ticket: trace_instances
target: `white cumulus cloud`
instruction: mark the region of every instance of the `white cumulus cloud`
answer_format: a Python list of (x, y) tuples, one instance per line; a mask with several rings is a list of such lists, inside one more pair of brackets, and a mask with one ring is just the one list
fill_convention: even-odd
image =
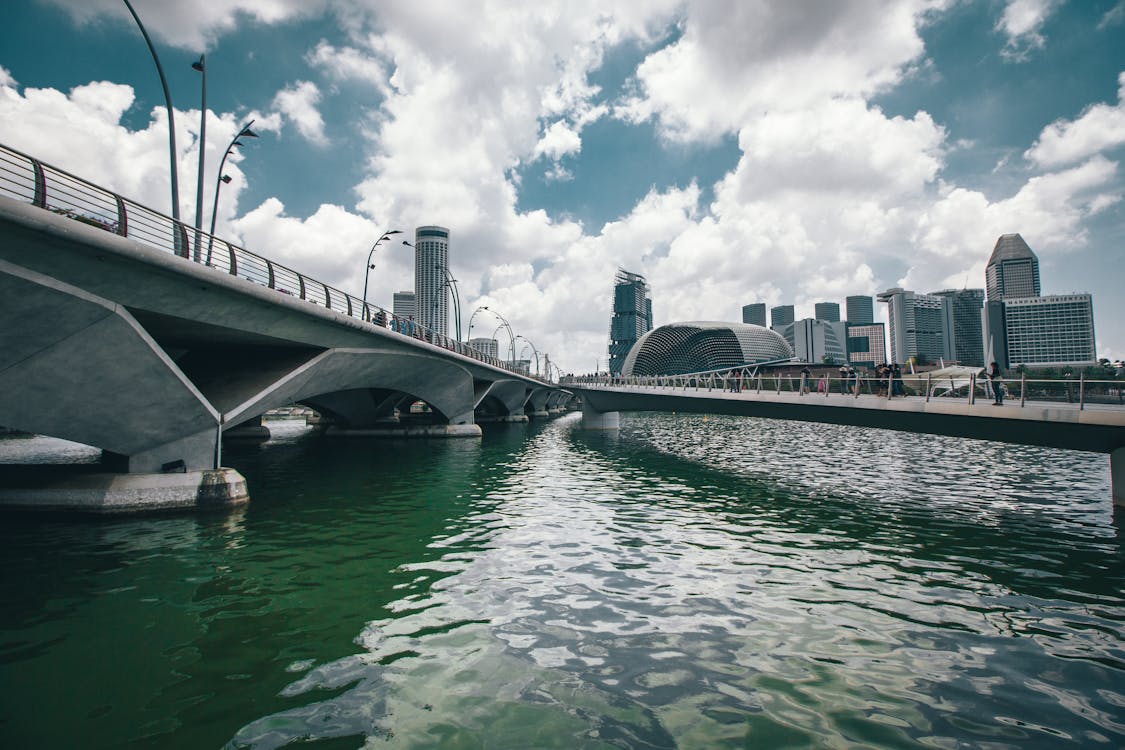
[(1078, 162), (1090, 156), (1125, 144), (1125, 71), (1118, 75), (1118, 102), (1114, 105), (1100, 103), (1090, 106), (1075, 121), (1060, 120), (1048, 125), (1042, 132), (1034, 145), (1024, 153), (1025, 158), (1042, 167), (1052, 168)]
[(294, 124), (301, 135), (312, 143), (321, 146), (327, 145), (328, 141), (324, 131), (324, 121), (317, 107), (321, 97), (319, 89), (313, 82), (300, 81), (295, 84), (280, 91), (275, 95), (272, 105)]

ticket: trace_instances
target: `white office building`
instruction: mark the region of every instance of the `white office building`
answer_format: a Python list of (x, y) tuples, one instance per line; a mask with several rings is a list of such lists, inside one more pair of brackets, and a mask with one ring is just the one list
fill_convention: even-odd
[(499, 358), (499, 345), (497, 339), (484, 337), (470, 338), (467, 342), (468, 346), (487, 356), (495, 358)]
[(845, 322), (820, 320), (811, 318), (798, 320), (778, 331), (793, 350), (795, 359), (803, 362), (816, 363), (842, 364), (848, 362), (847, 345), (847, 327)]
[(1005, 299), (1003, 303), (1008, 364), (1012, 367), (1023, 365), (1033, 367), (1095, 364), (1097, 360), (1091, 294), (1067, 294)]
[(415, 318), (421, 325), (442, 335), (448, 335), (449, 297), (447, 286), (449, 241), (449, 229), (438, 226), (423, 226), (417, 228), (415, 234), (415, 283), (416, 307)]
[(952, 359), (950, 302), (941, 296), (921, 294), (899, 288), (892, 288), (878, 294), (878, 301), (888, 303), (890, 358), (893, 363), (905, 363), (909, 360), (923, 359), (935, 363), (942, 359)]

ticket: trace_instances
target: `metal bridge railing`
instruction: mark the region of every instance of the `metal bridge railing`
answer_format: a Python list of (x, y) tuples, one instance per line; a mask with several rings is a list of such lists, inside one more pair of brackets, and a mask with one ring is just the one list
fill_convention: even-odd
[[(560, 380), (560, 385), (637, 388), (641, 389), (766, 394), (793, 394), (815, 398), (854, 399), (864, 396), (888, 399), (899, 398), (964, 401), (971, 403), (995, 400), (994, 384), (983, 374), (951, 377), (934, 377), (929, 374), (911, 375), (897, 381), (862, 374), (850, 377), (818, 376), (804, 378), (799, 375), (754, 372), (745, 367), (691, 374), (652, 376), (624, 376), (604, 374), (566, 377)], [(1023, 407), (1031, 403), (1038, 405), (1045, 403), (1069, 404), (1081, 411), (1092, 405), (1125, 407), (1125, 380), (1087, 380), (1082, 373), (1078, 378), (1058, 379), (1007, 379), (1000, 384), (1005, 404)]]
[(0, 194), (129, 239), (247, 281), (366, 322), (374, 326), (386, 328), (493, 366), (548, 383), (545, 379), (525, 373), (512, 363), (485, 354), (459, 341), (424, 327), (415, 321), (402, 318), (383, 308), (356, 298), (340, 290), (208, 233), (201, 231), (16, 150), (0, 144)]

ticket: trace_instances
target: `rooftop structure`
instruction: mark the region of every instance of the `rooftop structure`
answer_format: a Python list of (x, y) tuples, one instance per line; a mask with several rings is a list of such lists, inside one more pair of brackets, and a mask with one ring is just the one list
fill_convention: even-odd
[(792, 358), (793, 351), (780, 334), (760, 326), (738, 323), (695, 321), (664, 325), (645, 334), (628, 354), (622, 371), (623, 375), (670, 375), (709, 371)]
[(1038, 297), (1041, 293), (1038, 258), (1018, 233), (1002, 235), (997, 241), (986, 267), (986, 291), (988, 300), (998, 300), (1012, 298)]

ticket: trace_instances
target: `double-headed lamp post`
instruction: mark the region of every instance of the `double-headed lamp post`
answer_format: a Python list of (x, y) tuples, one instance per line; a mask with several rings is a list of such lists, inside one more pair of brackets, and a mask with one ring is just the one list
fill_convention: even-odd
[(447, 269), (437, 264), (436, 268), (444, 273), (445, 279), (445, 286), (451, 289), (453, 294), (455, 321), (455, 327), (456, 339), (460, 343), (462, 339), (461, 332), (461, 309), (459, 293), (457, 285), (457, 280), (453, 278), (451, 272)]
[(259, 137), (249, 127), (255, 122), (251, 119), (233, 138), (223, 154), (218, 170), (209, 235), (210, 235), (207, 258), (207, 264), (210, 265), (217, 214), (217, 207), (221, 185), (230, 183), (231, 179), (229, 175), (223, 175), (223, 169), (227, 158), (234, 147), (244, 145), (238, 140), (240, 137), (255, 138)]
[(368, 289), (369, 272), (375, 267), (372, 261), (373, 254), (377, 247), (383, 242), (389, 239), (392, 235), (401, 234), (401, 230), (393, 229), (385, 232), (376, 240), (369, 251), (365, 267), (365, 279), (363, 297), (364, 309), (366, 310), (367, 293)]
[(194, 261), (199, 262), (201, 255), (200, 243), (201, 239), (203, 189), (206, 145), (206, 115), (207, 111), (206, 98), (206, 87), (207, 75), (205, 55), (201, 54), (199, 60), (192, 64), (192, 68), (202, 74), (200, 130), (198, 145), (199, 152), (198, 159), (197, 192), (195, 226)]
[(537, 349), (531, 341), (521, 334), (515, 336), (515, 340), (523, 340), (531, 349), (535, 357), (536, 367), (536, 375), (540, 375), (540, 362), (539, 353)]

